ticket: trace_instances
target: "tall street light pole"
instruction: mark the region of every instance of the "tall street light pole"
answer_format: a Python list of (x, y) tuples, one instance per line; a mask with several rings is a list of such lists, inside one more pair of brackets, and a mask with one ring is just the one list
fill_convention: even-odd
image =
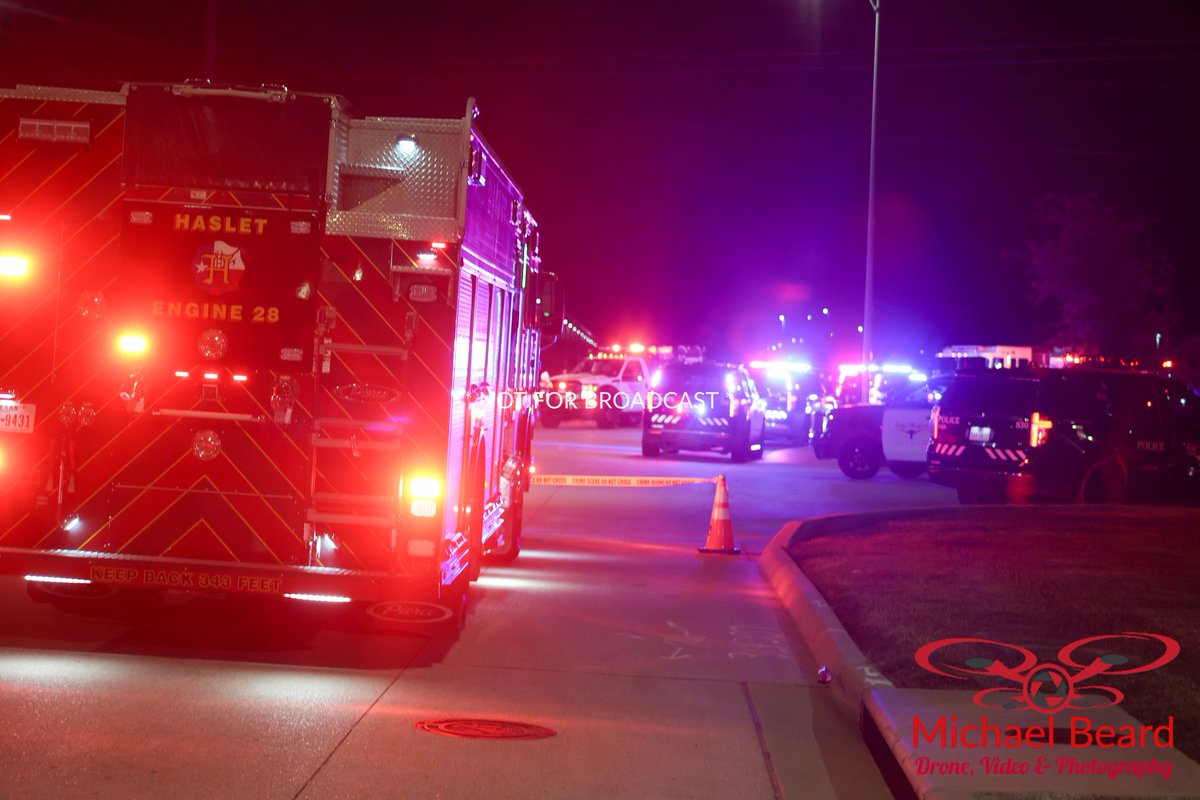
[(880, 27), (880, 0), (868, 0), (875, 14), (873, 59), (872, 64), (871, 115), (870, 133), (866, 248), (863, 329), (862, 335), (863, 371), (860, 381), (861, 387), (861, 399), (863, 403), (869, 402), (870, 367), (872, 358), (870, 337), (873, 329), (873, 287), (875, 216), (875, 174), (877, 95)]

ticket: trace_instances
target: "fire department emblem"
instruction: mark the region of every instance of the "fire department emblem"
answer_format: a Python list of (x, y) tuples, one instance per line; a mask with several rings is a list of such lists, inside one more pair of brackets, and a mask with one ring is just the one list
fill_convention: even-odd
[(237, 290), (245, 272), (245, 265), (241, 255), (241, 248), (230, 245), (217, 239), (211, 246), (202, 245), (197, 251), (192, 263), (194, 279), (197, 286), (213, 295), (219, 295)]

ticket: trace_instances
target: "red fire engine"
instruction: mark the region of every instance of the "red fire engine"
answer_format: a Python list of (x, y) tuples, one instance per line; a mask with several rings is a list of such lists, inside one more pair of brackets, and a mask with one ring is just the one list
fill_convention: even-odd
[(520, 550), (523, 497), (528, 486), (541, 339), (562, 325), (554, 275), (539, 272), (538, 230), (520, 191), (475, 127), (473, 103), (461, 119), (361, 117), (338, 96), (205, 85), (131, 84), (115, 93), (30, 87), (0, 90), (0, 573), (23, 575), (39, 599), (147, 588), (246, 593), (324, 602), (359, 602), (379, 618), (440, 620), (456, 614), (485, 557), (510, 561)]

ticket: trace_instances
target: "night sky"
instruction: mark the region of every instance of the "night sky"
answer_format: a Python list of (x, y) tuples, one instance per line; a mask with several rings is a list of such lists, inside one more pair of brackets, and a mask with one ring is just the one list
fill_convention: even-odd
[[(217, 4), (215, 79), (236, 84), (282, 83), (295, 90), (341, 93), (368, 115), (460, 117), (470, 95), (481, 104), (480, 125), (522, 187), (542, 227), (543, 263), (566, 281), (570, 315), (608, 341), (701, 341), (736, 358), (785, 334), (836, 342), (833, 357), (856, 360), (863, 299), (873, 14), (868, 0), (525, 2), (244, 2)], [(1200, 6), (1194, 1), (882, 0), (877, 161), (876, 353), (907, 357), (949, 343), (1034, 343), (1046, 328), (1032, 309), (1024, 254), (1036, 198), (1048, 192), (1094, 191), (1124, 214), (1152, 218), (1157, 239), (1177, 270), (1177, 297), (1200, 292)], [(122, 80), (173, 81), (206, 75), (206, 1), (0, 2), (0, 81), (116, 90)]]

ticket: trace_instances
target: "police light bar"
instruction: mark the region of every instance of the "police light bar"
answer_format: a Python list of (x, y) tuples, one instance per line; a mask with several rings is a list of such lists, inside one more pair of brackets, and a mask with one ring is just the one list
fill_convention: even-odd
[(749, 363), (750, 367), (754, 369), (762, 369), (779, 372), (800, 373), (807, 373), (812, 371), (812, 365), (804, 362), (788, 361), (782, 361), (778, 360), (772, 361), (754, 360)]

